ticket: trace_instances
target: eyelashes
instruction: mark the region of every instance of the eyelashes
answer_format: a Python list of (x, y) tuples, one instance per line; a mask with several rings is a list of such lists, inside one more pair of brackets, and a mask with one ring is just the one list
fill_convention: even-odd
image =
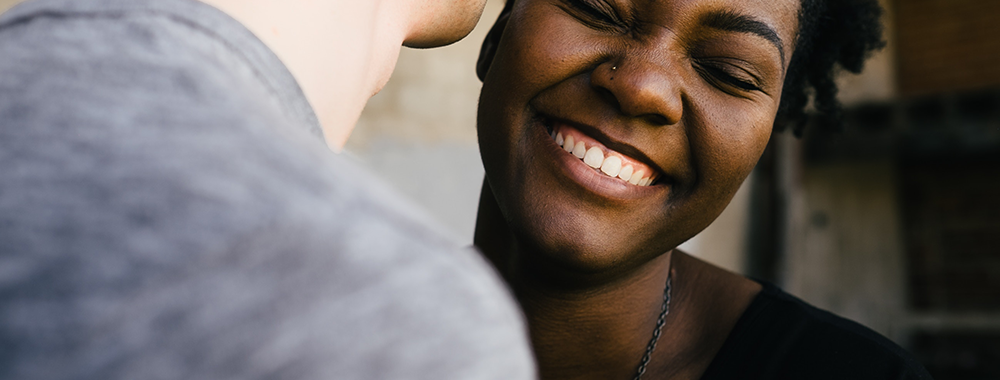
[(628, 30), (628, 25), (613, 6), (602, 0), (565, 0), (569, 7), (577, 13), (577, 17), (586, 23), (599, 29), (613, 29), (617, 31)]
[[(741, 78), (741, 76), (751, 76), (741, 69), (734, 67), (730, 64), (714, 62), (701, 62), (694, 65), (695, 69), (707, 80), (717, 87), (725, 91), (733, 88), (750, 92), (763, 90), (756, 82), (756, 78)], [(739, 71), (744, 72), (741, 74), (734, 74), (733, 71)]]

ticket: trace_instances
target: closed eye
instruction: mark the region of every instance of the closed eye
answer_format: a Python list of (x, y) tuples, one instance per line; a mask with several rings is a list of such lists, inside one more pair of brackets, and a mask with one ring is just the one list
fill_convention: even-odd
[(695, 69), (707, 80), (717, 87), (728, 92), (731, 90), (736, 89), (748, 92), (758, 91), (763, 92), (759, 84), (759, 80), (749, 73), (729, 63), (708, 61), (709, 62), (698, 62), (694, 64)]
[(603, 0), (565, 0), (568, 5), (577, 14), (575, 15), (590, 26), (600, 29), (612, 29), (619, 31), (623, 29), (627, 29), (627, 25), (613, 7)]

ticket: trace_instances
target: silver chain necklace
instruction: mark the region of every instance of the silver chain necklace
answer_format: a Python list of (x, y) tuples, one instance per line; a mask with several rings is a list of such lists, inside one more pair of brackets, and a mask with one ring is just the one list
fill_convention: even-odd
[(652, 353), (655, 348), (665, 322), (665, 319), (669, 312), (671, 293), (671, 282), (672, 276), (668, 274), (661, 308), (661, 312), (658, 318), (653, 334), (640, 363), (637, 369), (636, 374), (633, 380), (640, 380), (645, 372)]

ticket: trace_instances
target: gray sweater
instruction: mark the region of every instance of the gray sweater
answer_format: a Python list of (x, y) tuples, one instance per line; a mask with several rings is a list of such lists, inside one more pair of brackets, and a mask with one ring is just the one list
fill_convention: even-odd
[(324, 145), (317, 120), (292, 76), (276, 57), (243, 26), (217, 10), (194, 0), (35, 0), (19, 6), (0, 17), (0, 379), (530, 379), (536, 375), (521, 314), (500, 279), (480, 256), (440, 236), (427, 220), (348, 159), (331, 153)]

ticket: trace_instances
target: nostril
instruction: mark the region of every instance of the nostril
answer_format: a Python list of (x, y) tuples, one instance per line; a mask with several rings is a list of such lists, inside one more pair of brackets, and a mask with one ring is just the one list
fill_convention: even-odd
[(604, 101), (611, 105), (616, 109), (620, 111), (622, 110), (617, 98), (609, 89), (602, 87), (595, 87), (595, 90)]
[(655, 126), (664, 126), (672, 124), (665, 116), (658, 114), (648, 114), (641, 117), (648, 123)]
[[(634, 116), (633, 110), (625, 110), (614, 92), (604, 87), (596, 86), (594, 89), (602, 99), (621, 113), (624, 114), (633, 114)], [(636, 116), (642, 119), (647, 123), (654, 126), (663, 126), (673, 124), (673, 123), (667, 116), (657, 113), (649, 113)]]

